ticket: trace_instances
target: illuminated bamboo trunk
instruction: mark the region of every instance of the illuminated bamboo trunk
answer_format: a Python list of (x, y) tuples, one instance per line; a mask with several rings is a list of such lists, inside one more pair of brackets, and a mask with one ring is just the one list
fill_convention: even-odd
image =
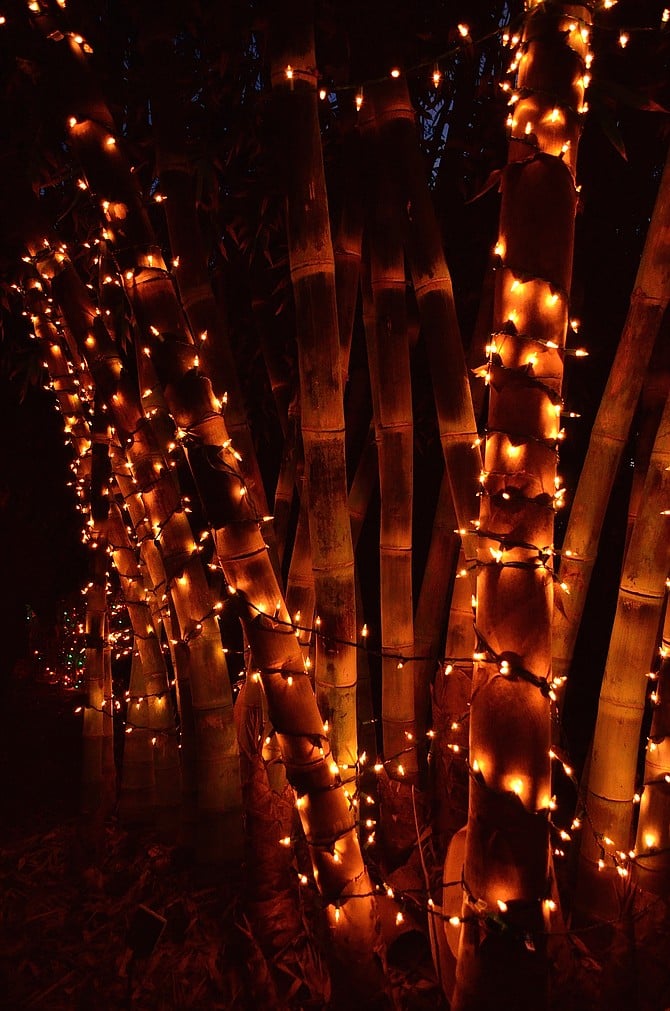
[(382, 669), (382, 708), (383, 750), (386, 771), (391, 778), (418, 777), (413, 664), (405, 666), (400, 658), (414, 656), (412, 565), (413, 424), (408, 337), (407, 330), (405, 265), (402, 243), (399, 195), (386, 167), (395, 150), (387, 129), (395, 112), (392, 102), (395, 81), (368, 89), (368, 97), (361, 112), (361, 130), (374, 154), (377, 190), (373, 199), (368, 228), (372, 314), (366, 332), (379, 469), (381, 504), (380, 549)]
[[(498, 1008), (502, 992), (508, 1005), (520, 1011), (537, 1011), (547, 1005), (549, 965), (545, 938), (551, 893), (548, 822), (551, 804), (550, 754), (551, 632), (553, 585), (551, 566), (554, 512), (563, 495), (556, 483), (556, 462), (560, 423), (562, 377), (577, 198), (574, 175), (583, 108), (590, 19), (588, 6), (529, 3), (522, 39), (510, 70), (520, 69), (510, 121), (511, 133), (508, 164), (503, 175), (494, 324), (488, 373), (491, 388), (480, 509), (476, 621), (478, 641), (470, 713), (470, 791), (464, 874), (464, 911), (453, 1006), (456, 1011)], [(508, 931), (495, 929), (490, 916), (500, 917)]]
[(130, 677), (127, 701), (126, 723), (120, 788), (119, 792), (118, 813), (122, 822), (139, 826), (152, 826), (155, 820), (156, 791), (151, 730), (149, 726), (149, 703), (141, 658), (136, 636), (133, 645)]
[(666, 610), (660, 650), (661, 658), (660, 669), (652, 680), (657, 681), (652, 694), (653, 716), (646, 753), (635, 849), (637, 853), (636, 864), (636, 882), (645, 890), (660, 896), (667, 896), (670, 884), (670, 610), (666, 593)]
[(670, 265), (666, 254), (670, 239), (670, 154), (666, 162), (635, 282), (626, 321), (590, 437), (588, 450), (572, 505), (562, 551), (560, 574), (570, 591), (555, 610), (553, 622), (553, 667), (556, 678), (568, 674), (597, 552), (600, 535), (611, 491), (636, 407), (653, 347), (670, 297)]
[(670, 402), (668, 398), (658, 429), (642, 494), (642, 500), (626, 555), (601, 691), (590, 764), (586, 800), (587, 821), (582, 836), (580, 855), (580, 884), (576, 893), (580, 911), (598, 918), (609, 918), (619, 910), (618, 884), (621, 877), (628, 876), (628, 854), (630, 850), (638, 751), (649, 674), (665, 597), (665, 583), (670, 567), (670, 539), (668, 513), (670, 502)]
[[(149, 601), (151, 594), (145, 584), (145, 578), (139, 564), (118, 505), (111, 503), (108, 524), (108, 538), (134, 636), (133, 658), (137, 653), (138, 665), (138, 690), (135, 695), (143, 697), (141, 719), (137, 721), (140, 727), (147, 727), (152, 769), (152, 778), (155, 788), (154, 804), (157, 823), (166, 830), (175, 826), (181, 797), (179, 757), (168, 675), (164, 656), (159, 637), (159, 629), (154, 620)], [(136, 738), (125, 745), (136, 748)], [(133, 694), (131, 687), (131, 715)]]
[(330, 729), (331, 745), (340, 765), (353, 768), (357, 761), (356, 695), (356, 660), (355, 651), (356, 631), (354, 566), (348, 510), (344, 439), (344, 418), (334, 268), (318, 115), (317, 79), (310, 3), (299, 0), (283, 8), (272, 24), (275, 33), (271, 72), (277, 122), (281, 138), (281, 160), (287, 212), (288, 253), (296, 312), (301, 398), (301, 424), (306, 469), (309, 475), (310, 535), (318, 615), (321, 619), (315, 680), (319, 708)]
[[(423, 157), (418, 141), (415, 119), (405, 80), (401, 77), (393, 82), (393, 118), (387, 127), (407, 207), (412, 208), (406, 222), (409, 265), (419, 310), (422, 337), (425, 341), (431, 371), (440, 436), (459, 529), (470, 532), (477, 515), (476, 493), (481, 461), (467, 369), (455, 306), (451, 279), (442, 248), (441, 235), (428, 185)], [(469, 536), (466, 540), (466, 554), (469, 559), (474, 557), (474, 544)]]

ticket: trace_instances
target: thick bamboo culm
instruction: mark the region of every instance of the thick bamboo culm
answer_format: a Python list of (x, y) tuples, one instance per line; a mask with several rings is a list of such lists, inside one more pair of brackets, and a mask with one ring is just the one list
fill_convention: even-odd
[(597, 552), (600, 535), (611, 491), (617, 472), (654, 344), (670, 298), (670, 264), (667, 253), (670, 242), (670, 151), (667, 157), (636, 278), (626, 321), (590, 437), (589, 446), (573, 502), (563, 544), (560, 568), (561, 578), (569, 587), (569, 595), (561, 599), (561, 608), (555, 608), (553, 626), (553, 669), (556, 677), (561, 678), (568, 674)]
[(590, 917), (609, 919), (620, 907), (619, 884), (629, 873), (627, 857), (631, 844), (638, 753), (648, 680), (666, 593), (666, 579), (670, 570), (670, 543), (668, 509), (670, 502), (670, 401), (668, 397), (659, 425), (642, 493), (640, 509), (633, 528), (624, 564), (614, 622), (601, 690), (585, 799), (586, 815), (580, 850), (580, 884), (576, 892), (579, 911)]
[(393, 88), (387, 83), (372, 85), (361, 113), (361, 131), (376, 170), (377, 192), (370, 199), (366, 232), (370, 259), (369, 276), (372, 306), (366, 325), (366, 333), (378, 461), (381, 503), (380, 544), (380, 605), (381, 609), (383, 754), (387, 774), (394, 779), (416, 779), (418, 772), (413, 667), (398, 658), (414, 656), (412, 565), (413, 433), (412, 399), (407, 322), (405, 269), (399, 195), (387, 167), (394, 154), (385, 128), (394, 115)]
[(318, 704), (324, 720), (328, 721), (331, 744), (339, 765), (354, 768), (358, 759), (356, 715), (356, 649), (350, 644), (356, 641), (354, 562), (347, 502), (341, 360), (336, 302), (334, 257), (332, 248), (318, 113), (316, 64), (310, 3), (298, 0), (284, 7), (273, 23), (273, 47), (271, 73), (276, 120), (280, 137), (281, 167), (286, 198), (288, 252), (295, 306), (300, 379), (301, 428), (306, 468), (309, 474), (309, 524), (317, 610), (320, 621), (315, 681)]
[[(547, 1006), (549, 973), (545, 936), (551, 892), (548, 821), (551, 804), (550, 754), (551, 622), (553, 607), (552, 559), (554, 512), (563, 495), (556, 479), (562, 380), (577, 198), (574, 173), (581, 129), (591, 14), (586, 5), (529, 3), (522, 38), (512, 65), (519, 70), (510, 117), (511, 136), (507, 166), (503, 174), (493, 335), (489, 347), (490, 397), (480, 511), (476, 616), (477, 648), (470, 713), (470, 792), (464, 875), (464, 909), (453, 1008), (458, 1011), (499, 1007), (500, 993), (516, 1011), (536, 1011)], [(488, 930), (485, 910), (499, 910), (516, 939)], [(524, 933), (532, 938), (532, 944), (523, 944)]]
[(661, 663), (659, 671), (653, 671), (651, 700), (653, 707), (653, 715), (646, 752), (635, 847), (637, 856), (635, 874), (638, 885), (645, 890), (659, 896), (667, 896), (670, 885), (670, 661), (670, 608), (666, 592), (665, 616), (660, 649)]

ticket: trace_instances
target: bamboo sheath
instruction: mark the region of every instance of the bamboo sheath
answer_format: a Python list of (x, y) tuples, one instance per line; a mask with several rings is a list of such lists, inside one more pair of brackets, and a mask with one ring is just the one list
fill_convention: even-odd
[(377, 448), (381, 500), (380, 555), (380, 590), (382, 657), (382, 720), (384, 764), (389, 777), (416, 779), (418, 773), (413, 666), (398, 660), (398, 656), (414, 656), (412, 567), (413, 426), (404, 265), (399, 196), (385, 166), (394, 153), (384, 128), (388, 117), (389, 87), (382, 83), (371, 87), (361, 115), (361, 134), (367, 142), (376, 168), (377, 193), (371, 198), (367, 234), (370, 262), (369, 278), (372, 297), (372, 317), (366, 327), (366, 333)]
[[(331, 241), (317, 105), (315, 58), (310, 12), (301, 0), (284, 9), (274, 24), (274, 51), (270, 62), (276, 119), (280, 135), (281, 163), (286, 200), (289, 261), (295, 305), (300, 377), (301, 428), (306, 468), (309, 474), (309, 525), (319, 627), (319, 662), (314, 672), (319, 709), (329, 726), (332, 747), (340, 766), (355, 767), (358, 757), (356, 715), (356, 649), (348, 644), (356, 641), (354, 562), (347, 502), (342, 384), (335, 286), (335, 268)], [(291, 79), (286, 76), (287, 66), (294, 68)]]
[[(519, 68), (507, 166), (503, 175), (494, 322), (488, 378), (491, 387), (480, 512), (476, 618), (478, 641), (470, 714), (470, 793), (464, 874), (465, 902), (453, 1006), (456, 1011), (497, 1007), (504, 991), (508, 1005), (522, 1011), (535, 1011), (547, 1005), (549, 966), (544, 945), (550, 893), (548, 821), (551, 803), (550, 758), (550, 717), (553, 511), (562, 499), (555, 480), (562, 379), (577, 197), (574, 176), (581, 121), (591, 11), (585, 5), (529, 4), (522, 38), (515, 62)], [(485, 917), (501, 907), (517, 938), (489, 929)]]
[(653, 714), (646, 752), (635, 848), (637, 853), (636, 864), (636, 879), (641, 888), (660, 896), (667, 895), (670, 882), (670, 789), (668, 777), (670, 773), (670, 610), (666, 593), (665, 616), (660, 648), (661, 664), (652, 696)]
[(569, 596), (561, 599), (561, 607), (555, 609), (553, 623), (553, 667), (555, 676), (560, 678), (568, 674), (595, 560), (601, 531), (613, 483), (617, 472), (654, 344), (670, 297), (670, 264), (666, 253), (670, 242), (670, 155), (669, 151), (649, 226), (625, 324), (592, 431), (588, 450), (572, 505), (562, 551), (560, 570), (561, 578), (570, 588)]
[(667, 510), (670, 505), (670, 401), (668, 397), (659, 425), (642, 494), (640, 509), (634, 525), (624, 564), (615, 617), (600, 695), (585, 804), (590, 831), (583, 832), (580, 854), (580, 886), (577, 892), (580, 911), (597, 918), (609, 918), (619, 907), (618, 883), (628, 872), (626, 855), (630, 849), (638, 752), (650, 668), (666, 593), (665, 583), (670, 567), (670, 541)]
[[(268, 700), (270, 718), (276, 730), (290, 781), (299, 798), (302, 824), (308, 837), (316, 880), (325, 900), (334, 957), (346, 960), (350, 970), (349, 980), (359, 993), (382, 993), (386, 988), (376, 955), (379, 939), (372, 888), (360, 854), (352, 811), (331, 753), (295, 636), (283, 623), (289, 619), (256, 518), (240, 489), (245, 486), (210, 384), (196, 364), (197, 352), (181, 323), (178, 304), (162, 260), (152, 240), (133, 177), (111, 133), (99, 126), (104, 118), (113, 129), (106, 109), (79, 109), (80, 120), (71, 129), (70, 138), (96, 193), (106, 195), (109, 234), (115, 239), (126, 286), (144, 340), (150, 348), (174, 420), (189, 433), (188, 459), (213, 529), (218, 556), (230, 588), (239, 594), (245, 627)], [(147, 426), (141, 425), (128, 452), (133, 464), (137, 436), (147, 439)], [(161, 542), (172, 520), (184, 514), (173, 512), (161, 530)], [(83, 87), (76, 94), (91, 96), (91, 88)], [(151, 512), (152, 494), (144, 496)], [(71, 49), (73, 60), (82, 58)]]

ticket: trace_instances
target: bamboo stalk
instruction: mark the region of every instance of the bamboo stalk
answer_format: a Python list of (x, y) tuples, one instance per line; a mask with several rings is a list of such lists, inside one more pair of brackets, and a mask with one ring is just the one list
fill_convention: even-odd
[(274, 41), (271, 69), (276, 115), (281, 137), (281, 160), (286, 198), (289, 260), (296, 313), (301, 395), (301, 424), (306, 468), (309, 475), (310, 536), (315, 582), (317, 612), (320, 618), (319, 653), (321, 662), (316, 665), (315, 677), (318, 705), (330, 728), (331, 743), (340, 766), (354, 768), (357, 761), (356, 694), (356, 649), (348, 644), (356, 641), (354, 563), (348, 512), (344, 439), (344, 420), (334, 267), (317, 106), (317, 81), (310, 3), (295, 0), (273, 21)]
[(580, 910), (591, 917), (608, 918), (619, 908), (618, 886), (620, 879), (628, 876), (628, 852), (630, 848), (638, 751), (649, 671), (665, 598), (665, 583), (670, 567), (670, 537), (668, 533), (668, 506), (670, 502), (670, 401), (668, 397), (659, 425), (642, 494), (641, 507), (635, 522), (625, 560), (599, 702), (586, 797), (588, 828), (583, 835), (580, 852), (580, 885), (576, 893)]
[[(551, 892), (548, 821), (551, 802), (550, 758), (551, 630), (553, 579), (550, 565), (555, 511), (562, 495), (555, 482), (564, 347), (567, 327), (576, 205), (575, 172), (591, 14), (588, 6), (529, 3), (517, 61), (519, 69), (507, 166), (503, 176), (493, 337), (489, 369), (490, 397), (480, 513), (476, 621), (478, 641), (470, 713), (470, 796), (464, 874), (464, 910), (453, 1009), (496, 1008), (503, 992), (508, 1004), (522, 1011), (535, 1011), (547, 1005), (549, 968), (545, 934)], [(504, 931), (493, 932), (486, 920), (497, 912), (516, 940)]]
[(370, 282), (373, 318), (366, 331), (379, 469), (381, 503), (380, 547), (382, 668), (382, 721), (385, 764), (389, 777), (416, 779), (418, 772), (413, 669), (397, 658), (414, 656), (412, 561), (413, 430), (409, 353), (406, 311), (405, 274), (398, 192), (384, 167), (393, 155), (393, 143), (387, 132), (388, 121), (393, 118), (393, 82), (372, 87), (361, 115), (361, 131), (375, 155), (377, 192), (373, 200), (367, 232), (370, 256)]
[(553, 624), (553, 669), (557, 678), (567, 677), (585, 603), (608, 501), (640, 393), (648, 363), (670, 296), (670, 268), (666, 251), (670, 240), (670, 155), (669, 151), (649, 226), (624, 328), (591, 434), (588, 450), (572, 505), (567, 529), (562, 548), (561, 579), (570, 587), (570, 593), (555, 610)]

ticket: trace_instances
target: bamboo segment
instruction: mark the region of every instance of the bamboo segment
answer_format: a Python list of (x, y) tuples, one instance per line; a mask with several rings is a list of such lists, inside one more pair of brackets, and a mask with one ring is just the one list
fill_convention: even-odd
[[(513, 108), (508, 163), (503, 176), (494, 321), (488, 376), (491, 388), (484, 467), (481, 478), (476, 621), (478, 639), (470, 714), (470, 797), (464, 873), (464, 916), (453, 1005), (455, 1011), (498, 1007), (501, 992), (511, 1008), (534, 1011), (547, 1006), (549, 969), (545, 933), (550, 895), (548, 815), (551, 807), (550, 746), (551, 647), (553, 514), (562, 496), (556, 477), (561, 388), (577, 198), (574, 176), (584, 97), (590, 14), (587, 6), (529, 4), (517, 61), (519, 71)], [(512, 932), (496, 930), (487, 918), (497, 914)]]
[(628, 852), (630, 848), (638, 750), (649, 672), (665, 596), (665, 583), (670, 567), (670, 536), (668, 530), (668, 508), (670, 504), (670, 401), (668, 397), (659, 425), (642, 494), (641, 507), (634, 525), (625, 560), (599, 703), (586, 798), (589, 831), (584, 831), (580, 853), (581, 886), (577, 891), (579, 907), (584, 913), (597, 918), (609, 918), (619, 905), (617, 886), (621, 878), (628, 875)]
[(666, 610), (660, 650), (661, 668), (652, 680), (657, 682), (652, 693), (653, 715), (645, 759), (644, 774), (635, 848), (636, 852), (636, 879), (641, 888), (660, 896), (667, 895), (670, 884), (670, 663), (670, 609), (666, 595)]
[(588, 450), (572, 506), (562, 550), (561, 578), (569, 587), (570, 593), (555, 610), (553, 625), (553, 667), (556, 678), (565, 677), (568, 673), (590, 582), (607, 505), (656, 337), (670, 298), (670, 264), (666, 253), (670, 242), (670, 151), (666, 161), (637, 274), (626, 321), (590, 438)]
[(335, 268), (331, 241), (317, 105), (315, 58), (310, 5), (298, 0), (282, 9), (274, 24), (275, 40), (271, 71), (278, 125), (281, 133), (282, 164), (286, 197), (289, 260), (296, 312), (300, 378), (302, 433), (306, 468), (309, 474), (310, 536), (318, 615), (320, 619), (319, 660), (315, 670), (316, 696), (324, 719), (328, 722), (333, 750), (340, 766), (354, 768), (357, 762), (356, 693), (356, 658), (353, 643), (356, 639), (354, 563), (347, 503), (342, 384), (335, 286)]
[(366, 332), (379, 465), (381, 504), (380, 546), (382, 669), (382, 710), (383, 748), (386, 770), (390, 778), (418, 777), (413, 668), (398, 658), (414, 656), (412, 559), (413, 426), (409, 353), (406, 312), (405, 271), (398, 194), (385, 168), (394, 153), (385, 129), (388, 118), (393, 115), (391, 86), (380, 84), (371, 89), (361, 123), (362, 135), (368, 139), (377, 165), (378, 192), (372, 202), (368, 231), (373, 317)]

